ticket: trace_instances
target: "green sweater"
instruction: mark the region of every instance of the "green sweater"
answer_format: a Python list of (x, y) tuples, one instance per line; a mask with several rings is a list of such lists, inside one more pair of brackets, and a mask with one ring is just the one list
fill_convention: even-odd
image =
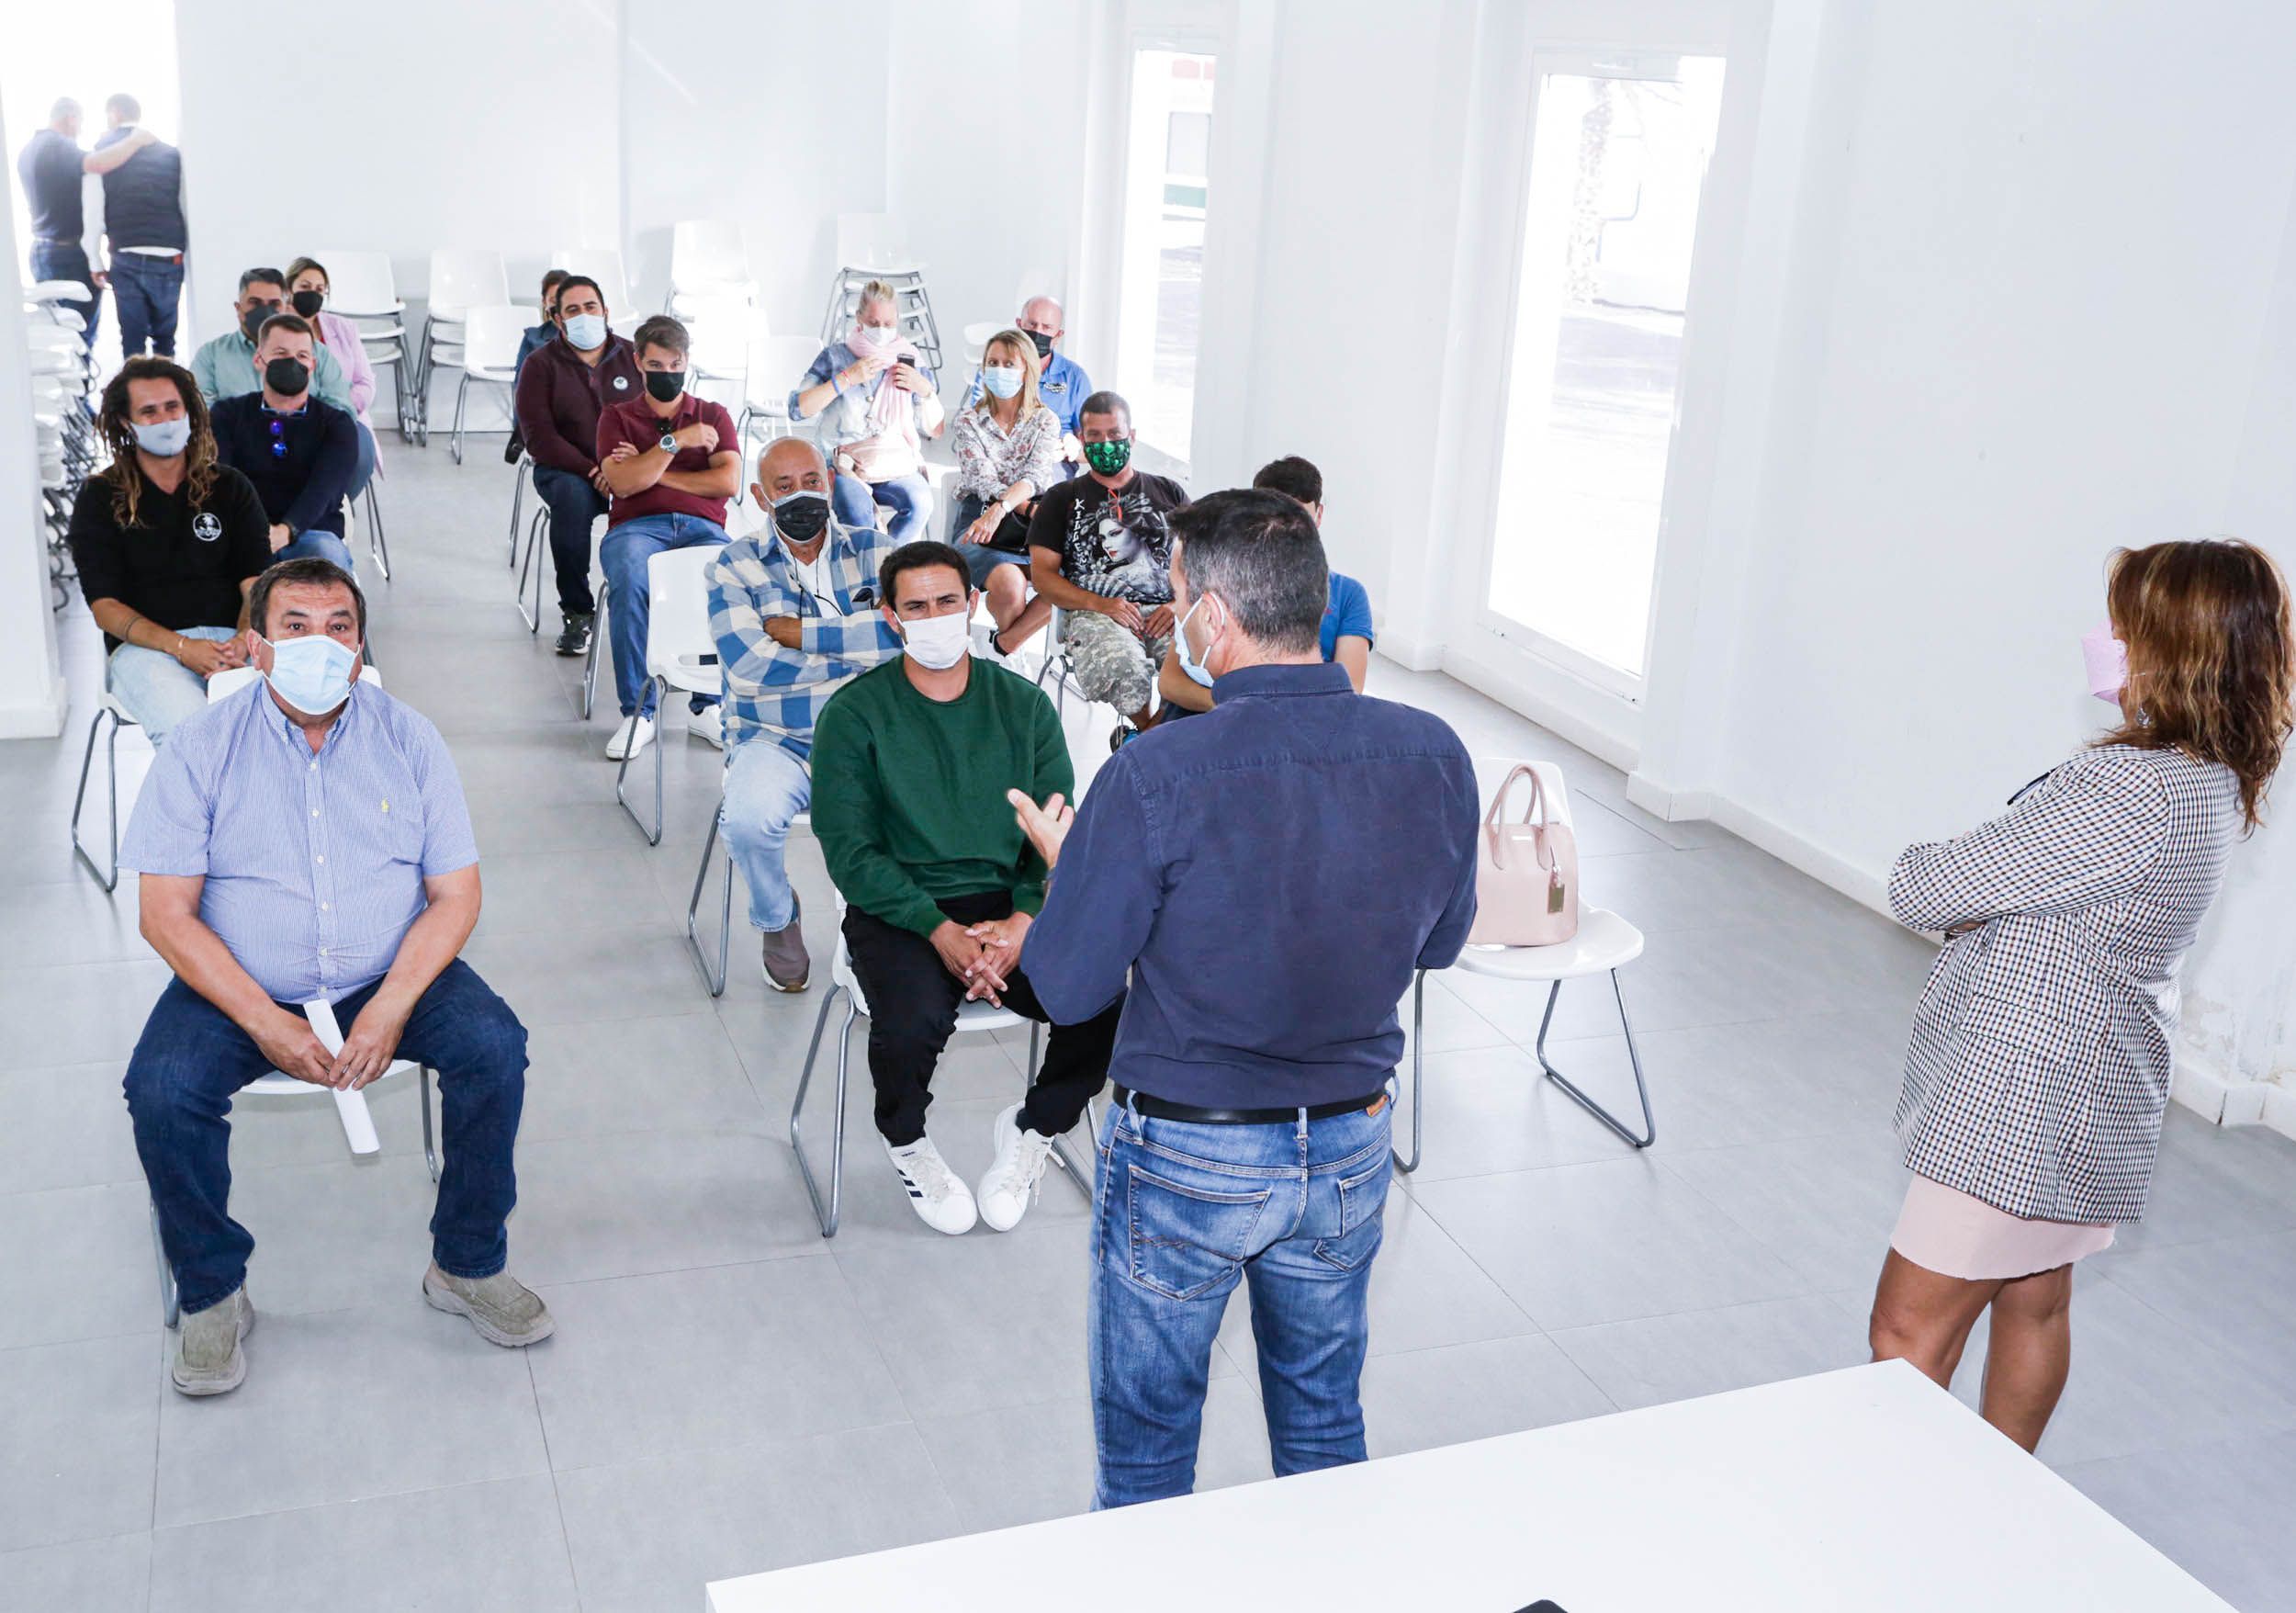
[(887, 923), (927, 936), (945, 919), (939, 899), (1009, 890), (1016, 909), (1035, 915), (1042, 906), (1045, 866), (1020, 832), (1005, 792), (1018, 786), (1041, 802), (1052, 793), (1073, 794), (1075, 772), (1051, 701), (1029, 681), (984, 660), (973, 660), (965, 693), (951, 703), (934, 702), (911, 685), (902, 656), (855, 678), (828, 702), (816, 723), (811, 758), (813, 822), (831, 878), (850, 905)]

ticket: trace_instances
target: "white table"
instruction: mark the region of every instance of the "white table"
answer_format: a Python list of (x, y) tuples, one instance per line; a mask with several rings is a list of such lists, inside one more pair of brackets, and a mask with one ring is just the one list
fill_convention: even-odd
[(2143, 1610), (2146, 1613), (2231, 1613), (2225, 1603), (1904, 1363), (1891, 1362), (1144, 1506), (716, 1582), (706, 1587), (709, 1613), (805, 1613), (918, 1606), (955, 1613), (1010, 1613), (1018, 1587), (1086, 1586), (1095, 1610), (1250, 1608), (1512, 1613), (1544, 1596), (1571, 1613), (1716, 1613), (1721, 1609), (1941, 1613)]

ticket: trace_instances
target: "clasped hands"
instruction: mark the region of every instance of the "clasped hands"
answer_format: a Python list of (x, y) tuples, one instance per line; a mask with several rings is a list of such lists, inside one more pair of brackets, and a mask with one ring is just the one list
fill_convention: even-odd
[(355, 1091), (383, 1076), (390, 1066), (406, 1023), (406, 1015), (372, 999), (354, 1021), (339, 1054), (330, 1055), (305, 1017), (283, 1009), (268, 1030), (255, 1033), (257, 1045), (275, 1068), (299, 1080), (339, 1090)]
[[(985, 1000), (997, 1006), (1021, 954), (1031, 919), (1030, 914), (1017, 911), (1008, 917), (964, 927), (945, 919), (929, 937), (946, 969), (967, 987), (966, 1000)], [(1007, 792), (1007, 800), (1015, 808), (1016, 821), (1050, 870), (1056, 865), (1064, 839), (1074, 821), (1074, 810), (1057, 791), (1040, 806), (1026, 792), (1016, 788)]]

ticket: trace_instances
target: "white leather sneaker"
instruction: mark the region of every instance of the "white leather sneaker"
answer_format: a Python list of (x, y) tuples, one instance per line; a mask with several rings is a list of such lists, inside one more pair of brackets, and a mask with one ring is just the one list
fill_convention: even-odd
[(912, 1207), (926, 1224), (941, 1233), (956, 1236), (969, 1231), (977, 1220), (977, 1208), (971, 1190), (947, 1165), (929, 1137), (899, 1148), (885, 1143), (885, 1150), (905, 1187)]
[(701, 711), (688, 713), (687, 731), (692, 736), (722, 750), (726, 745), (723, 725), (723, 708), (721, 705), (711, 705)]
[(637, 715), (622, 719), (606, 743), (604, 754), (608, 760), (619, 761), (639, 753), (656, 739), (657, 722), (654, 717)]
[(1052, 1156), (1051, 1139), (1019, 1125), (1018, 1117), (1022, 1105), (1017, 1103), (1000, 1111), (993, 1123), (996, 1159), (980, 1182), (977, 1200), (980, 1216), (994, 1231), (1009, 1231), (1019, 1223), (1035, 1199), (1043, 1172)]

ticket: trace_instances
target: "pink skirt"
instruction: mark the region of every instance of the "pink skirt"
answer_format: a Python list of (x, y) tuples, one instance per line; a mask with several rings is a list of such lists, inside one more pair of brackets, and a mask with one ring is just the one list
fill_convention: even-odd
[(1911, 1179), (1890, 1245), (1903, 1258), (1937, 1274), (1967, 1280), (2012, 1280), (2056, 1269), (2109, 1247), (2115, 1238), (2112, 1224), (2054, 1222), (2015, 1216), (1970, 1195), (1917, 1174)]

